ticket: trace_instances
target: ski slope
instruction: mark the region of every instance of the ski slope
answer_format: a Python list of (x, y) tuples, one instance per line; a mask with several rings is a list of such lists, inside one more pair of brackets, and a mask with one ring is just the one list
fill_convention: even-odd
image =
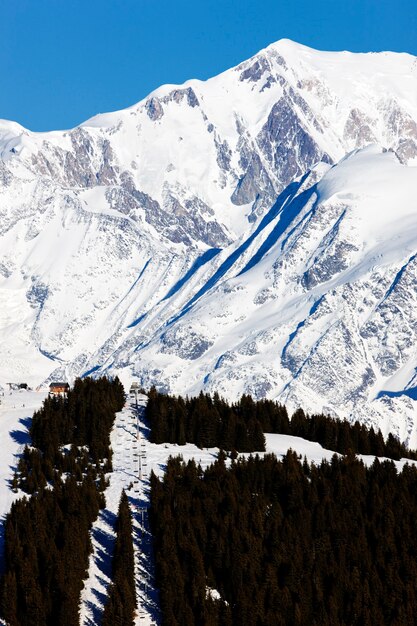
[[(146, 396), (138, 396), (138, 407), (129, 401), (121, 412), (117, 413), (111, 436), (111, 443), (113, 451), (113, 471), (109, 476), (109, 485), (105, 491), (106, 507), (100, 513), (91, 531), (93, 552), (90, 556), (88, 573), (80, 599), (80, 626), (98, 626), (107, 596), (107, 589), (111, 579), (111, 559), (115, 537), (114, 527), (122, 489), (126, 491), (130, 501), (133, 521), (133, 539), (134, 543), (138, 609), (135, 619), (135, 626), (152, 626), (160, 624), (158, 593), (154, 581), (152, 544), (148, 520), (150, 471), (162, 478), (169, 457), (181, 455), (185, 462), (193, 458), (204, 469), (216, 460), (219, 451), (217, 448), (201, 449), (192, 444), (181, 446), (173, 444), (153, 444), (149, 442), (149, 432), (144, 419)], [(12, 502), (23, 493), (15, 494), (10, 487), (10, 481), (24, 445), (30, 442), (28, 430), (33, 412), (40, 408), (47, 393), (22, 390), (6, 392), (0, 405), (0, 437), (2, 444), (0, 459), (0, 498), (1, 528)], [(311, 462), (319, 463), (324, 459), (330, 460), (335, 453), (325, 449), (319, 444), (288, 435), (267, 434), (266, 439), (266, 451), (258, 454), (275, 453), (279, 459), (290, 449)], [(398, 471), (402, 470), (405, 464), (415, 462), (403, 459), (395, 462)], [(374, 461), (373, 456), (360, 456), (368, 466)], [(0, 540), (2, 549), (3, 535), (1, 529)]]
[[(90, 557), (89, 573), (81, 595), (80, 626), (97, 626), (100, 622), (110, 580), (111, 566), (111, 556), (115, 538), (114, 525), (122, 489), (126, 491), (130, 501), (133, 523), (138, 608), (134, 626), (156, 626), (161, 623), (158, 605), (158, 592), (155, 586), (151, 539), (148, 521), (149, 495), (149, 477), (152, 470), (158, 477), (162, 478), (169, 457), (181, 455), (185, 462), (193, 459), (204, 469), (215, 461), (219, 452), (218, 448), (201, 449), (193, 444), (180, 445), (172, 444), (153, 444), (148, 440), (149, 430), (144, 419), (146, 396), (140, 396), (137, 409), (134, 403), (128, 402), (123, 410), (117, 414), (111, 437), (113, 452), (113, 472), (110, 476), (110, 484), (105, 493), (106, 507), (100, 514), (91, 531), (94, 551)], [(266, 433), (266, 451), (257, 453), (261, 456), (272, 453), (281, 458), (291, 449), (310, 462), (318, 464), (324, 459), (330, 461), (335, 452), (323, 448), (319, 443), (307, 441), (299, 437)], [(393, 463), (400, 472), (406, 463), (417, 464), (413, 461), (402, 459)], [(375, 457), (368, 455), (358, 455), (366, 465), (371, 465)], [(246, 457), (250, 454), (240, 454)]]

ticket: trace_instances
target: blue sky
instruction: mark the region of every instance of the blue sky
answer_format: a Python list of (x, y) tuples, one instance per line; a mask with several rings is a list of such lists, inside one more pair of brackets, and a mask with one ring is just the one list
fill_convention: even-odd
[(404, 51), (417, 55), (417, 2), (413, 0), (345, 0), (253, 1), (189, 0), (0, 0), (0, 58), (1, 62), (0, 117), (15, 120), (34, 131), (72, 127), (97, 113), (119, 109), (134, 104), (162, 83), (180, 83), (190, 78), (208, 78), (242, 61), (274, 41), (286, 37), (318, 49), (331, 50), (374, 51), (385, 50)]

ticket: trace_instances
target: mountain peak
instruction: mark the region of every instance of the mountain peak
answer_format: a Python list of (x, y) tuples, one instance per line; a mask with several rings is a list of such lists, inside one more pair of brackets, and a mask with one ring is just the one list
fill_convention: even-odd
[[(11, 122), (1, 122), (0, 195), (0, 308), (2, 312), (0, 381), (25, 380), (34, 385), (49, 377), (70, 379), (87, 372), (115, 372), (183, 394), (215, 389), (232, 398), (244, 392), (277, 398), (315, 410), (330, 406), (333, 414), (352, 415), (363, 405), (371, 417), (387, 416), (387, 398), (374, 400), (383, 391), (399, 393), (411, 385), (417, 363), (413, 351), (417, 341), (417, 304), (414, 299), (417, 264), (415, 167), (417, 160), (417, 78), (414, 58), (405, 55), (320, 52), (284, 38), (238, 66), (208, 80), (161, 86), (138, 104), (122, 111), (100, 115), (67, 132), (31, 133)], [(413, 425), (416, 412), (410, 399), (388, 398)], [(393, 417), (400, 438), (409, 436)]]
[(312, 48), (288, 38), (282, 38), (268, 45), (264, 50), (268, 51), (272, 49), (279, 50), (280, 52), (289, 51), (311, 51), (309, 50), (317, 51)]

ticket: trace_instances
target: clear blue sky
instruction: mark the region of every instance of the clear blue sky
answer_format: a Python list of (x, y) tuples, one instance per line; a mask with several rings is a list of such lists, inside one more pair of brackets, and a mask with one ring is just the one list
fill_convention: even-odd
[(133, 104), (164, 82), (179, 83), (190, 78), (208, 78), (242, 61), (274, 41), (285, 37), (322, 50), (378, 51), (383, 50), (405, 51), (417, 55), (417, 0), (293, 0), (242, 0), (238, 1), (217, 0), (0, 0), (0, 57), (1, 63), (0, 118), (13, 119), (33, 130), (45, 130), (72, 127), (97, 113), (119, 109)]

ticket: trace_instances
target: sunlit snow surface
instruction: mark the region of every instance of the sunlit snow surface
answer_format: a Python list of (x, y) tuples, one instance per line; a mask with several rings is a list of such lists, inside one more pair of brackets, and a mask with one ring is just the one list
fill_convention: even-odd
[(243, 393), (279, 399), (292, 409), (298, 406), (376, 425), (416, 447), (417, 346), (417, 212), (417, 59), (411, 55), (390, 53), (364, 54), (318, 52), (284, 39), (214, 79), (163, 86), (129, 109), (100, 115), (69, 131), (33, 134), (14, 122), (0, 121), (0, 383), (25, 381), (35, 387), (52, 379), (73, 380), (77, 375), (118, 373), (127, 384), (135, 376), (142, 384), (182, 394), (216, 390), (233, 400)]

